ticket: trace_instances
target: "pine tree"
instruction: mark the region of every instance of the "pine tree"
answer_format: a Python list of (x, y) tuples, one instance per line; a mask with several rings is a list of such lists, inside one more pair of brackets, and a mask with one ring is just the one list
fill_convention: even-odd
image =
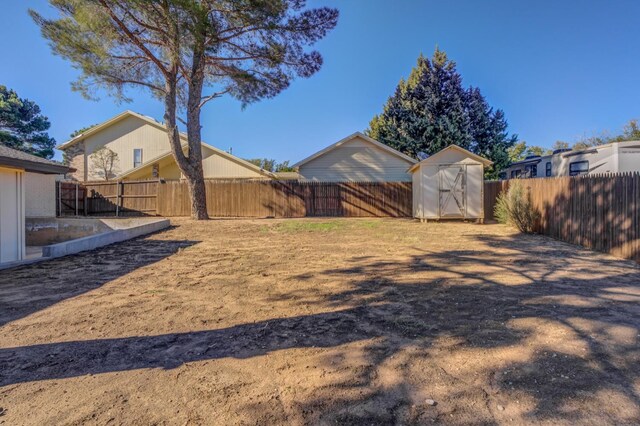
[(44, 158), (52, 158), (54, 153), (55, 140), (48, 135), (47, 130), (51, 127), (48, 118), (41, 114), (40, 107), (31, 100), (20, 98), (16, 92), (0, 84), (0, 144)]
[(431, 155), (450, 145), (455, 144), (493, 161), (495, 165), (487, 170), (487, 176), (492, 177), (509, 163), (508, 149), (516, 142), (517, 136), (508, 134), (506, 119), (502, 110), (494, 110), (488, 103), (478, 88), (464, 89), (461, 76), (457, 71), (455, 62), (449, 59), (445, 53), (437, 48), (431, 60), (421, 54), (407, 81), (401, 80), (394, 93), (383, 107), (383, 112), (371, 120), (367, 134), (372, 137), (408, 155), (419, 158)]

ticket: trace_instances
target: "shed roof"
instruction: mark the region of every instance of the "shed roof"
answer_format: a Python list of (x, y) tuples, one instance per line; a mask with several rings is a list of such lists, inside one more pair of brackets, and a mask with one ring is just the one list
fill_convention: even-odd
[(402, 153), (360, 132), (355, 132), (349, 136), (327, 147), (304, 159), (291, 166), (297, 168), (333, 150), (358, 137), (385, 151), (402, 159), (412, 164), (417, 163), (417, 160)]
[(439, 164), (438, 160), (445, 152), (453, 150), (463, 154), (468, 158), (476, 161), (486, 166), (493, 164), (493, 162), (456, 145), (449, 145), (449, 146), (436, 153), (417, 163), (412, 166), (409, 170), (409, 172), (415, 171), (420, 165), (429, 164)]
[(44, 174), (63, 174), (75, 170), (63, 164), (56, 161), (46, 159), (30, 154), (1, 145), (0, 146), (0, 166), (6, 166), (24, 169), (25, 171)]

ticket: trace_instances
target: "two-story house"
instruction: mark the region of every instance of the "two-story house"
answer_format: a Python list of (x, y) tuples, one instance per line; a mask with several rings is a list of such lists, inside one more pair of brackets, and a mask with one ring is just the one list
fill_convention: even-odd
[[(164, 125), (146, 116), (130, 111), (126, 111), (90, 129), (57, 147), (63, 151), (67, 164), (76, 171), (67, 176), (80, 181), (105, 180), (104, 170), (96, 166), (95, 153), (104, 147), (117, 154), (109, 179), (135, 180), (156, 178), (173, 179), (181, 179), (181, 173), (173, 157)], [(273, 179), (275, 175), (257, 166), (210, 145), (202, 142), (203, 168), (205, 178), (256, 179)], [(181, 134), (186, 149), (187, 144), (186, 135)]]

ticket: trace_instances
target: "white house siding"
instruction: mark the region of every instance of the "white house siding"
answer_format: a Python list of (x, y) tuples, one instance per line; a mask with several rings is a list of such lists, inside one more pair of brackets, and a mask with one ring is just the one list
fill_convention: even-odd
[(56, 213), (56, 179), (58, 175), (32, 173), (27, 172), (24, 177), (25, 185), (25, 217), (55, 217)]
[(22, 260), (25, 255), (25, 232), (24, 209), (24, 171), (5, 168), (0, 168), (0, 263)]
[(376, 181), (380, 182), (389, 181), (412, 181), (411, 175), (407, 171), (412, 163), (388, 152), (360, 138), (356, 138), (300, 166), (299, 171), (301, 180), (328, 181)]
[(144, 163), (165, 153), (171, 151), (167, 135), (165, 131), (149, 124), (135, 116), (129, 116), (90, 136), (85, 139), (85, 155), (88, 171), (87, 180), (99, 180), (103, 178), (92, 167), (91, 154), (105, 146), (118, 154), (118, 163), (114, 174), (121, 174), (133, 168), (134, 164), (134, 149), (142, 149), (142, 162)]

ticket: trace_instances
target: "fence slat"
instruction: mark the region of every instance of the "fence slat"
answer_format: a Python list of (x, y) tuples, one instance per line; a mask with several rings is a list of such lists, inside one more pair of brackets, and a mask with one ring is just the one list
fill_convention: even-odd
[[(630, 173), (568, 177), (523, 179), (519, 180), (527, 190), (534, 208), (540, 212), (540, 220), (536, 226), (536, 232), (564, 241), (611, 254), (620, 257), (640, 261), (640, 173)], [(489, 220), (494, 219), (494, 210), (498, 194), (508, 189), (509, 181), (486, 181), (484, 188), (485, 218)]]
[[(313, 182), (253, 180), (249, 181), (229, 180), (207, 180), (205, 182), (208, 212), (211, 217), (305, 217), (332, 216), (363, 217), (373, 216), (404, 217), (412, 217), (412, 182)], [(183, 181), (169, 181), (157, 184), (157, 213), (162, 216), (188, 216), (190, 212), (190, 204), (187, 183)]]

